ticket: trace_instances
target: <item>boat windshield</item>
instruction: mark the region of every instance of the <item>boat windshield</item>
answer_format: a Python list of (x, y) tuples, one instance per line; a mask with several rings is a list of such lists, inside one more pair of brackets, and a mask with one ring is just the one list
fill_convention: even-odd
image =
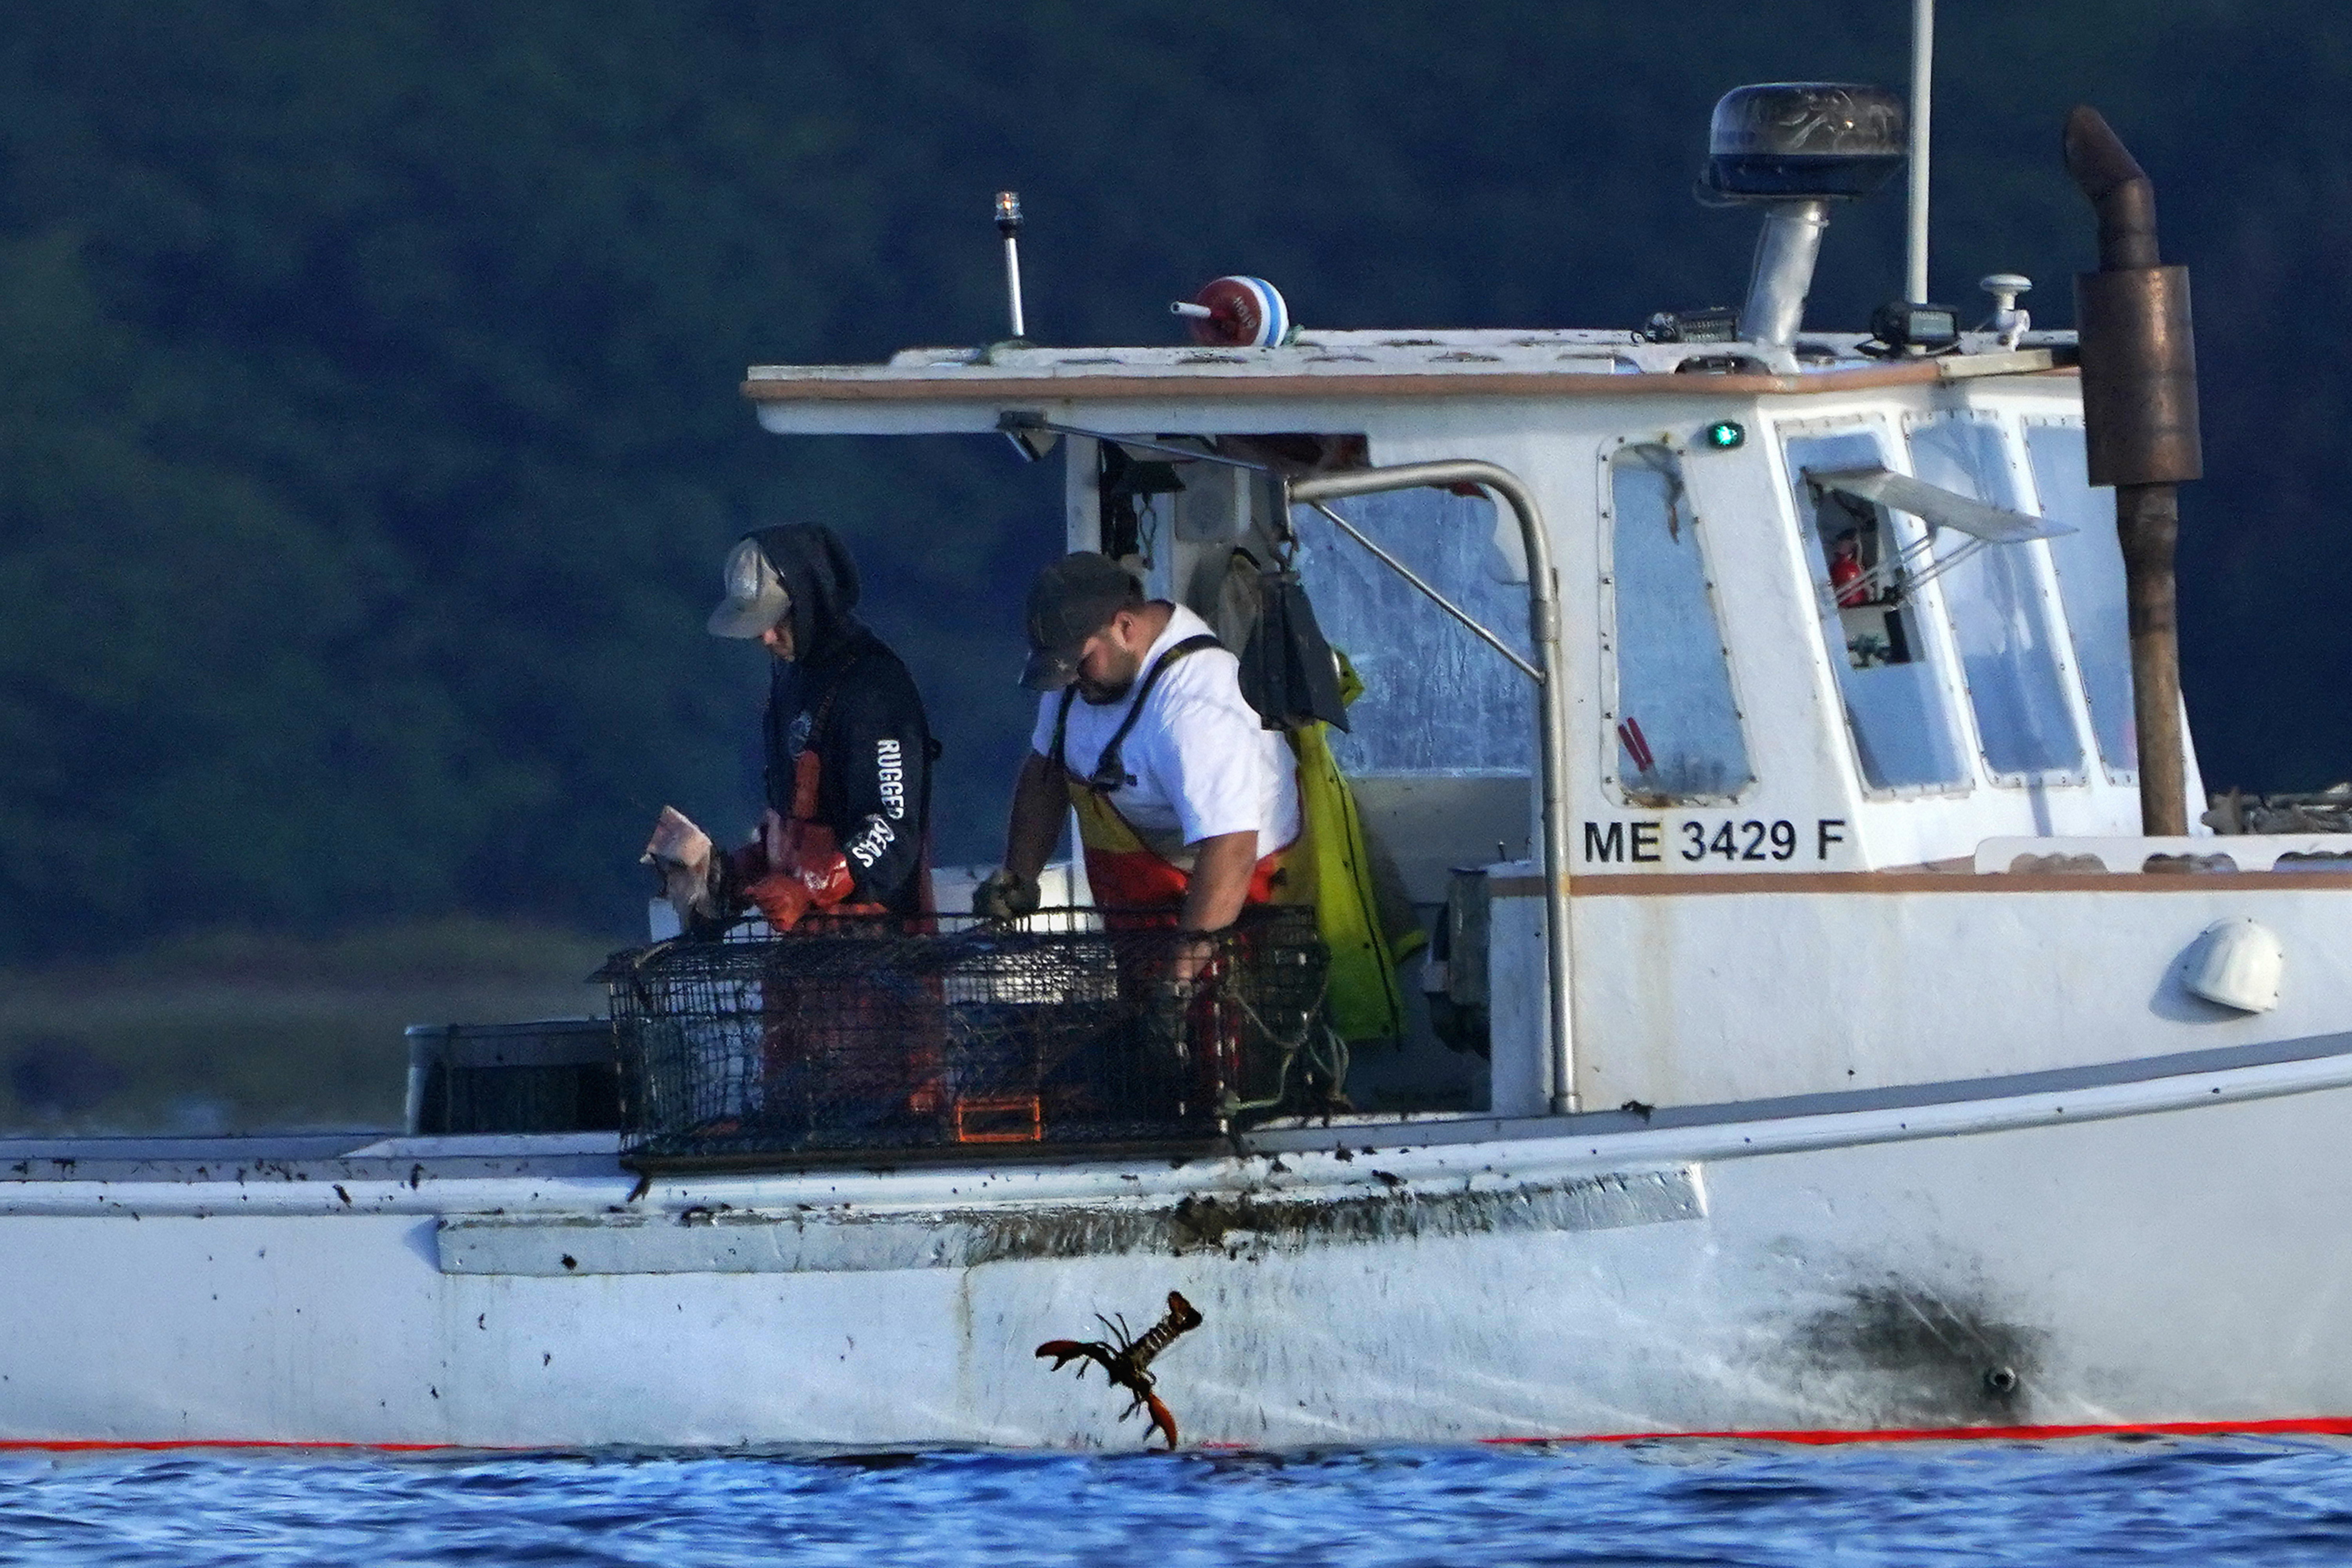
[(1786, 437), (1785, 455), (1801, 530), (1810, 542), (1824, 627), (1865, 783), (1874, 789), (1963, 786), (1973, 773), (1956, 740), (1933, 658), (1895, 562), (1917, 540), (1917, 521), (1832, 491), (1814, 492), (1804, 473), (1885, 466), (1885, 456), (1873, 427), (1850, 426), (1842, 430), (1797, 430)]
[(2120, 780), (2135, 776), (2137, 765), (2124, 573), (2112, 488), (2093, 488), (2087, 483), (2084, 433), (2080, 424), (2029, 420), (2024, 433), (2042, 515), (2072, 524), (2074, 531), (2047, 542), (2060, 586), (2074, 658), (2083, 679), (2100, 756), (2106, 769)]
[[(1328, 642), (1347, 654), (1366, 688), (1349, 711), (1352, 733), (1331, 735), (1335, 758), (1348, 773), (1529, 774), (1535, 766), (1537, 688), (1526, 677), (1328, 521), (1301, 507), (1291, 519), (1299, 541), (1297, 563)], [(1495, 540), (1496, 511), (1490, 500), (1414, 489), (1337, 502), (1333, 509), (1520, 654), (1532, 658), (1526, 587), (1516, 584)]]
[[(1938, 578), (1939, 590), (1958, 650), (1984, 759), (1992, 774), (2008, 781), (2052, 775), (2078, 780), (2084, 764), (2083, 747), (2067, 695), (2038, 552), (2031, 542), (1984, 546), (1954, 528), (1936, 530), (1933, 547), (1937, 561), (1948, 563)], [(1938, 413), (1914, 425), (1908, 433), (1914, 475), (1927, 482), (1996, 507), (2030, 510), (2008, 457), (2000, 426), (1990, 416)]]

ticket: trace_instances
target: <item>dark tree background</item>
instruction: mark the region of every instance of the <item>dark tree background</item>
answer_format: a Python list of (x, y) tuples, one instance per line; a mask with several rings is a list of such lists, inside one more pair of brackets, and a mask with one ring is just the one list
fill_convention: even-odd
[[(760, 436), (735, 387), (748, 362), (876, 359), (906, 343), (981, 342), (1002, 330), (991, 191), (1024, 192), (1032, 332), (1051, 342), (1166, 342), (1165, 300), (1235, 268), (1275, 278), (1315, 325), (1633, 325), (1658, 307), (1737, 300), (1753, 222), (1689, 200), (1712, 100), (1737, 82), (1808, 76), (1906, 83), (1907, 8), (1895, 0), (1549, 5), (1501, 0), (1240, 6), (919, 0), (845, 13), (746, 0), (383, 0), (17, 1), (0, 37), (0, 959), (26, 960), (219, 922), (304, 931), (463, 909), (627, 931), (643, 891), (633, 852), (666, 799), (731, 831), (748, 816), (760, 656), (701, 633), (724, 547), (742, 529), (802, 517), (843, 527), (867, 567), (871, 616), (917, 667), (949, 745), (940, 802), (948, 858), (985, 856), (1024, 722), (1013, 688), (1018, 588), (1058, 538), (1053, 482), (986, 440), (787, 442)], [(1935, 294), (1977, 312), (1979, 274), (2026, 270), (2040, 321), (2064, 325), (2093, 230), (2055, 156), (2058, 123), (2075, 100), (2101, 106), (2158, 179), (2168, 256), (2195, 268), (2210, 478), (2187, 494), (2182, 590), (2189, 699), (2211, 784), (2306, 787), (2352, 773), (2337, 473), (2352, 393), (2331, 323), (2352, 299), (2352, 184), (2338, 142), (2352, 69), (2352, 15), (2336, 0), (2078, 0), (2062, 6), (1945, 0), (1939, 45)], [(1833, 226), (1811, 321), (1850, 326), (1900, 288), (1900, 197), (1894, 192)]]

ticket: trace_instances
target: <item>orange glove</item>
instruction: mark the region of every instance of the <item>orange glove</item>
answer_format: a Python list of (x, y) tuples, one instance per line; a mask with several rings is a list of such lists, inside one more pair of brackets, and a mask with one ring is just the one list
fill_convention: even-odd
[(784, 825), (780, 853), (770, 863), (780, 869), (789, 869), (804, 883), (815, 906), (828, 908), (845, 900), (856, 886), (846, 860), (831, 831), (816, 822), (795, 820)]
[(772, 930), (781, 933), (792, 930), (808, 910), (814, 900), (803, 877), (789, 873), (774, 873), (752, 881), (744, 891)]
[(845, 858), (835, 854), (829, 862), (814, 865), (804, 859), (797, 875), (808, 889), (813, 902), (820, 908), (830, 908), (848, 898), (856, 887)]
[(736, 853), (744, 870), (754, 874), (747, 878), (743, 893), (760, 910), (773, 931), (791, 930), (812, 908), (828, 909), (843, 901), (854, 891), (855, 884), (846, 858), (840, 851), (835, 836), (820, 823), (785, 818), (771, 810), (764, 815), (758, 841)]

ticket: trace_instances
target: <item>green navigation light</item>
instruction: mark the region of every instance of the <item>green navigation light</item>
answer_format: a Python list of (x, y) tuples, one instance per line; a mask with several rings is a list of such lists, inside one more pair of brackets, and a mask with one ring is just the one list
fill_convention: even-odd
[(1707, 446), (1717, 450), (1730, 450), (1738, 448), (1745, 443), (1746, 432), (1743, 426), (1735, 421), (1725, 420), (1711, 424), (1704, 430), (1704, 437)]

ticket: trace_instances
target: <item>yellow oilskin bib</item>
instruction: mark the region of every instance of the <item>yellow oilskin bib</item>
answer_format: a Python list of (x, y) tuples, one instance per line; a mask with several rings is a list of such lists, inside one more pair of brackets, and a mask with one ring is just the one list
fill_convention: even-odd
[[(1328, 1013), (1333, 1030), (1350, 1042), (1401, 1038), (1406, 1027), (1397, 967), (1426, 943), (1426, 935), (1408, 919), (1392, 933), (1382, 920), (1363, 828), (1353, 795), (1331, 752), (1328, 725), (1318, 722), (1288, 732), (1297, 763), (1302, 823), (1288, 860), (1299, 898), (1315, 905), (1318, 932), (1330, 952)], [(1343, 653), (1339, 655), (1342, 701), (1352, 703), (1364, 686)]]

